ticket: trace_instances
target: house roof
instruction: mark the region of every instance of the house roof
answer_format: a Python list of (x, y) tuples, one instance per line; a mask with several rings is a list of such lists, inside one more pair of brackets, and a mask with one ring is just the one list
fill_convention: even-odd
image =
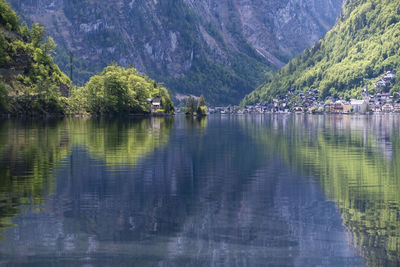
[(364, 100), (351, 99), (351, 105), (362, 105), (366, 102)]

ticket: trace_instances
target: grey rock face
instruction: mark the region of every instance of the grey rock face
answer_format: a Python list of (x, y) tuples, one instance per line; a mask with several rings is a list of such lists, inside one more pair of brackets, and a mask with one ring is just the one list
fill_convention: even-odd
[[(265, 77), (265, 72), (281, 67), (292, 57), (312, 45), (332, 27), (341, 9), (343, 0), (164, 0), (34, 0), (28, 1), (10, 0), (19, 13), (33, 21), (42, 23), (62, 48), (73, 52), (77, 59), (85, 62), (85, 68), (92, 72), (98, 71), (111, 62), (116, 62), (125, 66), (134, 65), (138, 70), (166, 83), (175, 92), (198, 95), (204, 93), (216, 103), (231, 103), (237, 101), (261, 82)], [(68, 62), (67, 58), (60, 55), (57, 59), (58, 64), (65, 70)], [(202, 75), (209, 77), (211, 69), (220, 76), (205, 79)], [(223, 93), (229, 92), (231, 99), (218, 97)], [(89, 77), (78, 73), (77, 78), (82, 81)], [(227, 76), (217, 81), (221, 76)]]

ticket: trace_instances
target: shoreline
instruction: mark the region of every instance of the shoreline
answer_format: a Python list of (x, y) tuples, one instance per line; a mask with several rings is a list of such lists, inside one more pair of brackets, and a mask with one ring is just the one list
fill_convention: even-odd
[(139, 118), (164, 117), (173, 117), (177, 114), (118, 114), (114, 115), (108, 114), (101, 115), (87, 114), (39, 114), (41, 115), (35, 114), (0, 114), (0, 119), (10, 119), (15, 118), (20, 119), (33, 118), (31, 119), (38, 118), (46, 119), (61, 118), (120, 118), (135, 117)]
[(47, 115), (22, 115), (0, 114), (0, 120), (9, 119), (53, 119), (76, 118), (96, 118), (100, 119), (137, 118), (169, 118), (179, 116), (196, 119), (199, 118), (204, 118), (218, 116), (229, 117), (227, 116), (238, 117), (245, 117), (265, 115), (270, 116), (304, 115), (307, 116), (344, 116), (342, 117), (351, 116), (383, 116), (388, 115), (393, 116), (400, 115), (400, 113), (393, 112), (391, 113), (302, 113), (291, 112), (287, 113), (245, 113), (247, 114), (229, 113), (224, 114), (218, 113), (213, 113), (206, 116), (189, 116), (183, 113), (167, 114), (137, 114), (115, 115), (94, 115), (90, 114), (72, 115), (59, 115), (55, 114)]

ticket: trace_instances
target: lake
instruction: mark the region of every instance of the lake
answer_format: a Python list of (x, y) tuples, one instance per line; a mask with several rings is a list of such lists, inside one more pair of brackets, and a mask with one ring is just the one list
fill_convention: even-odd
[(306, 266), (399, 266), (400, 259), (400, 115), (382, 115), (366, 116), (281, 114), (277, 115), (225, 116), (214, 115), (203, 119), (186, 118), (182, 115), (171, 118), (123, 118), (119, 119), (71, 118), (60, 120), (0, 120), (0, 265), (9, 266)]

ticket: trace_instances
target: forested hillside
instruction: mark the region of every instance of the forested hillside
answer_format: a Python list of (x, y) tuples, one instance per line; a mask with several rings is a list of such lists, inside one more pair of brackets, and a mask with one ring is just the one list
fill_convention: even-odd
[[(400, 0), (348, 0), (337, 24), (327, 35), (314, 46), (293, 60), (263, 85), (243, 99), (243, 104), (265, 101), (270, 101), (274, 97), (285, 94), (288, 90), (293, 89), (297, 91), (307, 91), (311, 89), (318, 89), (322, 100), (327, 96), (348, 98), (353, 97), (359, 97), (362, 89), (369, 84), (369, 90), (375, 90), (375, 80), (387, 71), (400, 72)], [(387, 89), (393, 92), (400, 90), (400, 79), (397, 79), (393, 85)]]

